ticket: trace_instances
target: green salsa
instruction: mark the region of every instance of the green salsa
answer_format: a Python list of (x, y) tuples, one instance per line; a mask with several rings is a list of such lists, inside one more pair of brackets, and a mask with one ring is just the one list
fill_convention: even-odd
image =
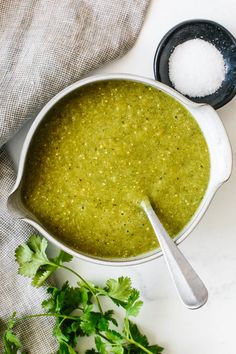
[(55, 106), (43, 121), (35, 134), (27, 157), (25, 174), (23, 178), (22, 193), (25, 206), (56, 238), (77, 250), (89, 255), (112, 258), (124, 258), (138, 255), (156, 249), (159, 245), (147, 218), (139, 204), (147, 195), (162, 223), (172, 237), (178, 234), (189, 221), (201, 202), (208, 184), (210, 168), (209, 152), (204, 138), (198, 125), (189, 112), (178, 102), (166, 94), (152, 87), (135, 82), (114, 80), (94, 83), (81, 88)]

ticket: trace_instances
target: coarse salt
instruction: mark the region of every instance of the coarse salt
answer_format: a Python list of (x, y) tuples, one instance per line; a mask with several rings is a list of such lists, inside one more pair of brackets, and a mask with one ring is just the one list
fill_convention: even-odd
[(177, 46), (174, 50), (169, 59), (169, 78), (176, 90), (177, 90), (183, 94), (192, 97), (203, 97), (215, 93), (220, 88), (225, 77), (226, 68), (223, 56), (217, 48), (213, 44), (201, 39), (191, 39)]

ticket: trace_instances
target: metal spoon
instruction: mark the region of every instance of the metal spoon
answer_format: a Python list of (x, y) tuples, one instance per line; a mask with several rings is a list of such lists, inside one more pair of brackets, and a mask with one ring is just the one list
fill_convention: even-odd
[(145, 212), (153, 228), (159, 242), (161, 248), (170, 273), (175, 284), (178, 293), (181, 299), (186, 306), (190, 309), (195, 309), (199, 308), (204, 305), (207, 301), (208, 297), (208, 292), (205, 286), (202, 281), (184, 256), (170, 237), (157, 216), (150, 203), (148, 199), (141, 202), (141, 206)]

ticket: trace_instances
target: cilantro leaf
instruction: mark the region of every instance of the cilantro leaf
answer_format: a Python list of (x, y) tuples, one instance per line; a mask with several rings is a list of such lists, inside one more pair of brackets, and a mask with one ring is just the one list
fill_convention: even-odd
[[(135, 324), (130, 321), (129, 322), (129, 328), (130, 334), (133, 340), (138, 343), (140, 344), (147, 349), (152, 353), (156, 354), (163, 353), (161, 352), (165, 349), (157, 345), (149, 345), (149, 343), (147, 337), (143, 334), (141, 333), (136, 324)], [(146, 352), (144, 351), (139, 349), (138, 353), (141, 354), (141, 353), (143, 354)]]
[(79, 353), (72, 348), (74, 347), (72, 347), (66, 343), (65, 342), (61, 342), (59, 346), (59, 348), (57, 352), (57, 354), (77, 354)]
[(48, 294), (50, 294), (50, 297), (42, 302), (42, 306), (47, 312), (60, 314), (67, 315), (71, 314), (72, 311), (76, 309), (80, 306), (82, 300), (82, 296), (83, 296), (80, 288), (74, 288), (70, 286), (68, 281), (63, 284), (61, 289), (60, 289), (56, 287), (49, 287), (47, 290)]
[(61, 265), (63, 263), (65, 263), (70, 262), (73, 258), (74, 257), (61, 250), (58, 256), (52, 259), (51, 258), (51, 262), (56, 263), (54, 264)]
[(154, 354), (158, 354), (163, 352), (164, 348), (160, 346), (156, 345), (152, 345), (147, 347), (150, 352)]
[(114, 311), (113, 310), (109, 310), (105, 312), (104, 315), (105, 318), (112, 323), (113, 323), (113, 325), (117, 327), (118, 325), (117, 321), (116, 320), (113, 316), (114, 315)]
[(68, 262), (72, 260), (72, 256), (69, 255), (63, 251), (60, 251), (59, 255), (51, 260), (47, 257), (46, 252), (47, 247), (48, 243), (45, 239), (33, 234), (30, 237), (27, 243), (21, 245), (17, 248), (15, 252), (15, 256), (16, 260), (19, 264), (18, 273), (24, 276), (32, 278), (32, 285), (36, 287), (40, 287), (51, 274), (64, 262)]
[(106, 340), (107, 341), (103, 342), (100, 336), (96, 336), (95, 338), (95, 342), (98, 353), (102, 353), (108, 354), (112, 353), (117, 354), (123, 354), (124, 350), (123, 346), (124, 340), (122, 336), (119, 332), (113, 330), (109, 330), (105, 332), (105, 336)]
[(107, 354), (108, 352), (106, 350), (106, 343), (103, 342), (100, 336), (96, 336), (95, 339), (96, 349), (97, 347), (98, 353), (103, 354)]
[(56, 323), (54, 327), (53, 333), (60, 345), (64, 343), (65, 345), (66, 343), (66, 347), (62, 345), (62, 348), (64, 348), (64, 350), (70, 350), (69, 353), (75, 347), (78, 341), (78, 337), (82, 335), (82, 331), (81, 333), (79, 318), (73, 320), (64, 318), (63, 320), (59, 319), (56, 320)]
[(3, 339), (4, 345), (4, 350), (5, 348), (4, 354), (14, 354), (18, 352), (18, 348), (19, 349), (23, 346), (18, 338), (12, 331), (9, 330), (5, 332)]
[(18, 273), (24, 276), (32, 278), (32, 285), (36, 287), (41, 286), (44, 281), (55, 271), (56, 267), (52, 264), (50, 262), (45, 252), (48, 244), (46, 240), (37, 235), (31, 235), (27, 243), (19, 246), (18, 247), (15, 252), (15, 258), (19, 265)]
[(141, 333), (138, 328), (136, 324), (135, 324), (130, 321), (129, 322), (129, 328), (131, 336), (134, 340), (145, 347), (149, 345), (148, 341), (146, 336), (142, 334)]
[(105, 332), (105, 335), (108, 340), (116, 343), (117, 344), (121, 344), (125, 341), (124, 340), (122, 336), (119, 332), (113, 330), (109, 330)]
[(90, 302), (92, 294), (89, 292), (87, 288), (81, 287), (80, 287), (81, 303), (83, 307), (86, 307), (88, 303), (91, 303), (91, 300)]
[[(126, 278), (122, 277), (117, 280), (112, 279), (108, 280), (106, 284), (106, 288), (104, 290), (107, 296), (109, 296), (114, 303), (118, 306), (122, 306), (126, 311), (126, 317), (133, 316), (137, 316), (143, 304), (143, 302), (139, 299), (139, 295), (140, 295), (139, 291), (133, 288), (132, 287), (130, 278)], [(104, 294), (104, 292), (102, 293), (100, 294)]]
[(69, 341), (69, 338), (64, 335), (59, 325), (56, 325), (53, 330), (53, 334), (57, 339), (60, 343), (67, 342)]
[(48, 265), (50, 262), (46, 255), (45, 251), (47, 247), (47, 241), (36, 235), (32, 235), (29, 239), (27, 243), (19, 246), (18, 247), (15, 252), (15, 256), (17, 261), (19, 265), (19, 271), (18, 269), (19, 274), (32, 278), (35, 276), (38, 270), (41, 266)]
[(84, 311), (84, 312), (80, 317), (81, 322), (80, 327), (84, 333), (84, 334), (88, 336), (94, 334), (98, 331), (104, 331), (108, 329), (109, 323), (109, 322), (101, 313), (92, 311), (93, 305), (89, 305)]
[(126, 315), (127, 317), (132, 316), (136, 316), (138, 315), (143, 304), (144, 303), (140, 300), (138, 300), (139, 298), (139, 291), (135, 290), (137, 289), (132, 289), (132, 292), (128, 299), (127, 304), (124, 305), (124, 306), (126, 310)]
[(108, 311), (104, 313), (96, 312), (92, 311), (92, 305), (89, 305), (84, 311), (84, 313), (80, 316), (81, 324), (80, 322), (80, 327), (86, 336), (91, 335), (97, 333), (106, 332), (110, 332), (109, 323), (113, 323), (113, 325), (117, 326), (117, 321), (111, 316), (113, 315), (113, 311)]
[(124, 353), (124, 349), (122, 345), (115, 345), (117, 346), (113, 346), (111, 349), (111, 353), (116, 354), (122, 354)]
[(15, 324), (16, 320), (16, 313), (14, 312), (8, 322), (6, 331), (4, 333), (3, 338), (4, 350), (4, 354), (17, 354), (18, 350), (22, 347), (22, 345), (19, 339), (13, 331), (13, 328)]
[(35, 275), (32, 280), (32, 285), (37, 288), (41, 286), (48, 278), (56, 269), (54, 266), (47, 265), (49, 266), (40, 267)]
[(131, 281), (129, 277), (119, 277), (118, 280), (113, 279), (109, 279), (106, 283), (106, 286), (104, 290), (105, 290), (107, 295), (113, 299), (124, 302), (127, 301), (132, 292), (132, 290)]
[(55, 325), (53, 330), (53, 334), (58, 342), (59, 344), (59, 349), (58, 353), (76, 353), (75, 349), (74, 349), (78, 341), (78, 337), (80, 336), (79, 319), (67, 319), (66, 317), (62, 318), (58, 317), (56, 320)]

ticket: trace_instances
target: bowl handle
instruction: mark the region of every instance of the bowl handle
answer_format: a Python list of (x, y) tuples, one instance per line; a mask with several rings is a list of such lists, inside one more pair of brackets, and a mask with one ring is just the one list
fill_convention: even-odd
[(212, 178), (214, 179), (214, 184), (218, 187), (223, 183), (228, 180), (231, 174), (232, 170), (232, 151), (229, 139), (223, 124), (219, 116), (215, 110), (211, 106), (207, 104), (197, 104), (194, 108), (193, 106), (191, 110), (197, 118), (198, 121), (207, 142), (210, 154)]

